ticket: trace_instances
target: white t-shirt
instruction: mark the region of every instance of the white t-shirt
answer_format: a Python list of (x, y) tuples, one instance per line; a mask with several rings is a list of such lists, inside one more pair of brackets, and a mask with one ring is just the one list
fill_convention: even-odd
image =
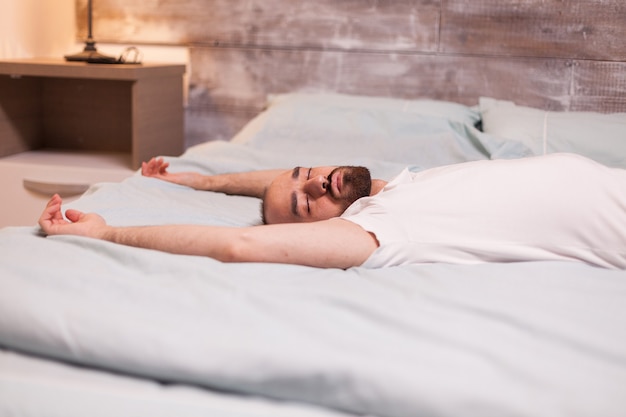
[(626, 170), (609, 168), (577, 155), (567, 154), (552, 154), (545, 156), (509, 160), (479, 161), (440, 167), (416, 173), (405, 170), (376, 195), (360, 199), (348, 208), (341, 217), (359, 225), (376, 236), (380, 246), (362, 265), (371, 268), (397, 265), (439, 262), (462, 264), (540, 260), (577, 260), (604, 267), (626, 269)]

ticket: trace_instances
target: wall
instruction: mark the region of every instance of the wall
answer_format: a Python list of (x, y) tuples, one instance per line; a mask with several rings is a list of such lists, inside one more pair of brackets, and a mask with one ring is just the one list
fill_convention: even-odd
[[(86, 29), (79, 34), (76, 28), (80, 25), (86, 28), (86, 7), (76, 8), (76, 0), (3, 0), (0, 4), (0, 59), (44, 57), (56, 57), (61, 58), (65, 55), (80, 52), (84, 47), (84, 41), (86, 37)], [(155, 62), (189, 63), (188, 48), (171, 45), (143, 45), (142, 50), (145, 59)], [(132, 42), (126, 44), (118, 42), (110, 43), (101, 42), (94, 30), (98, 50), (108, 55), (117, 56)]]
[[(98, 0), (95, 4), (95, 24), (97, 37), (102, 41), (148, 45), (175, 45), (189, 48), (190, 90), (187, 118), (187, 141), (193, 143), (209, 139), (227, 139), (262, 108), (267, 94), (303, 90), (329, 91), (410, 98), (425, 97), (475, 104), (480, 95), (512, 100), (525, 105), (556, 110), (626, 111), (626, 2), (621, 0), (193, 0)], [(86, 0), (77, 0), (77, 13), (86, 8)], [(79, 34), (85, 32), (85, 25), (79, 19)]]
[(0, 58), (24, 58), (40, 56), (62, 56), (69, 48), (75, 44), (76, 35), (75, 12), (75, 0), (3, 0), (0, 4)]

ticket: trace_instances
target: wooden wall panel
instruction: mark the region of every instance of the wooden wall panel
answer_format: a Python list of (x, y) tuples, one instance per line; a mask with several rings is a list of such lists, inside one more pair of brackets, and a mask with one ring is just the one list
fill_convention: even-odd
[[(373, 1), (351, 0), (317, 0), (313, 1), (275, 0), (163, 0), (159, 1), (131, 0), (120, 1), (103, 0), (94, 3), (94, 14), (97, 18), (94, 25), (96, 38), (102, 41), (129, 41), (141, 43), (232, 45), (248, 45), (281, 47), (382, 50), (409, 50), (432, 51), (437, 50), (440, 15), (440, 0), (389, 0)], [(77, 17), (79, 24), (79, 36), (86, 36), (86, 27), (79, 17), (86, 14), (86, 0), (78, 0)]]
[[(186, 116), (186, 141), (188, 145), (208, 139), (228, 139), (247, 121), (263, 108), (267, 94), (307, 90), (410, 98), (425, 97), (476, 105), (480, 95), (515, 101), (520, 104), (553, 110), (587, 110), (605, 112), (626, 112), (626, 1), (621, 0), (200, 0), (99, 0), (94, 5), (94, 33), (97, 41), (130, 44), (163, 44), (182, 45), (190, 48), (190, 80), (189, 103)], [(77, 19), (80, 39), (86, 36), (86, 0), (77, 0)]]
[(571, 60), (552, 60), (548, 61), (529, 59), (488, 58), (464, 56), (397, 55), (362, 53), (347, 53), (339, 51), (272, 50), (220, 48), (191, 48), (191, 66), (204, 69), (191, 74), (191, 85), (195, 90), (189, 97), (197, 105), (219, 105), (258, 110), (263, 104), (267, 94), (289, 92), (293, 90), (330, 90), (342, 93), (413, 98), (437, 96), (443, 99), (453, 99), (466, 104), (475, 104), (477, 95), (497, 95), (501, 98), (516, 99), (523, 104), (562, 109), (567, 108), (570, 85)]
[[(99, 0), (94, 6), (96, 38), (102, 41), (172, 44), (194, 44), (285, 47), (363, 50), (433, 52), (492, 55), (571, 58), (626, 61), (626, 2), (619, 0), (383, 0), (376, 1), (338, 0), (295, 1), (291, 0), (124, 0)], [(80, 39), (86, 36), (86, 0), (77, 0), (77, 18)]]
[(185, 115), (185, 147), (186, 147), (212, 140), (229, 140), (255, 116), (258, 114), (259, 110), (253, 111), (249, 109), (235, 108), (226, 108), (219, 106), (195, 106), (190, 108)]
[(461, 0), (443, 0), (441, 31), (441, 52), (486, 55), (547, 57), (626, 61), (626, 2), (622, 0), (481, 0), (477, 1)]
[(573, 73), (572, 88), (572, 103), (571, 110), (580, 111), (595, 111), (600, 108), (607, 112), (626, 112), (626, 62), (611, 62), (581, 61), (576, 63)]

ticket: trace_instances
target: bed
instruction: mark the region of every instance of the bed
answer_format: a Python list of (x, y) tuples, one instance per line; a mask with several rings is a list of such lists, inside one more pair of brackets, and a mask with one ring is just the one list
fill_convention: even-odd
[[(530, 262), (469, 265), (427, 264), (378, 269), (324, 269), (278, 264), (227, 264), (206, 258), (168, 254), (72, 236), (41, 237), (38, 226), (3, 228), (0, 236), (0, 415), (25, 416), (267, 416), (314, 417), (365, 416), (386, 417), (445, 416), (626, 416), (626, 271), (604, 269), (573, 262)], [(547, 112), (485, 97), (473, 107), (443, 101), (296, 93), (269, 97), (267, 109), (245, 126), (231, 141), (212, 141), (191, 147), (181, 156), (165, 155), (173, 171), (193, 170), (209, 174), (295, 166), (354, 164), (369, 166), (374, 178), (391, 179), (405, 166), (414, 171), (471, 160), (524, 157), (549, 152), (576, 152), (611, 166), (626, 168), (626, 114), (568, 113)], [(66, 207), (98, 212), (112, 225), (188, 223), (241, 226), (261, 223), (259, 199), (199, 191), (136, 174), (119, 183), (99, 183)]]

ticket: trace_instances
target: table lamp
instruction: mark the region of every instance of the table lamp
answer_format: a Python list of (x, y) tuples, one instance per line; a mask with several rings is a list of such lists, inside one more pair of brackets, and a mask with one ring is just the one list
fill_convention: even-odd
[(115, 58), (106, 55), (100, 54), (97, 50), (95, 46), (95, 42), (92, 35), (92, 0), (88, 0), (88, 36), (85, 42), (85, 46), (83, 51), (76, 54), (70, 55), (65, 55), (66, 61), (74, 61), (85, 62), (89, 60), (115, 60)]

